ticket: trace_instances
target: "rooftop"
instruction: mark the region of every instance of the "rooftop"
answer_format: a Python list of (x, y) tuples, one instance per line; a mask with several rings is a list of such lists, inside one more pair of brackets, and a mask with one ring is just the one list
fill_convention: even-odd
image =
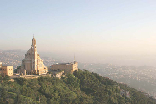
[(74, 63), (55, 63), (57, 64), (52, 64), (55, 65), (70, 65)]

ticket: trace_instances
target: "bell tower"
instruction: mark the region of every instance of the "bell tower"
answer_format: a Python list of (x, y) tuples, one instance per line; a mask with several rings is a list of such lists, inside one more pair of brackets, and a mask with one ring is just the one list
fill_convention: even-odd
[(34, 35), (32, 41), (32, 46), (36, 46), (36, 38), (35, 40)]
[(33, 70), (37, 71), (37, 52), (36, 43), (36, 39), (33, 37), (35, 36), (33, 36), (31, 48), (32, 56), (32, 70), (35, 71)]

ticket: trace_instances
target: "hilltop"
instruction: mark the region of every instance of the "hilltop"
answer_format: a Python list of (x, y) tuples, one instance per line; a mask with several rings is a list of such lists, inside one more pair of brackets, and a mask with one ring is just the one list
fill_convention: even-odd
[(136, 90), (136, 89), (128, 87), (127, 85), (118, 83), (108, 78), (100, 76), (96, 73), (92, 73), (86, 70), (79, 70), (75, 72), (73, 73), (75, 74), (69, 74), (64, 77), (60, 79), (53, 77), (41, 77), (34, 79), (32, 79), (16, 78), (14, 82), (10, 82), (8, 77), (0, 77), (1, 82), (0, 87), (1, 92), (0, 95), (1, 96), (0, 101), (1, 104), (54, 104), (105, 104), (156, 104), (155, 100), (144, 93)]

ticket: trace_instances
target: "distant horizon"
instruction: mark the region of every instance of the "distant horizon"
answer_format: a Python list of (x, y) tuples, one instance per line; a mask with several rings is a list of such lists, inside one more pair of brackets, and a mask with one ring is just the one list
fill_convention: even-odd
[[(80, 62), (81, 63), (85, 63), (100, 64), (111, 64), (119, 66), (153, 66), (155, 67), (156, 65), (155, 64), (156, 58), (152, 58), (153, 57), (154, 56), (146, 56), (142, 57), (141, 55), (136, 57), (136, 56), (127, 57), (123, 55), (124, 56), (119, 55), (121, 56), (114, 56), (116, 55), (109, 56), (111, 55), (107, 56), (107, 54), (104, 58), (106, 59), (104, 60), (101, 59), (103, 58), (96, 58), (96, 62), (94, 59), (95, 58), (91, 58), (88, 56), (82, 56), (86, 59), (85, 60), (82, 58), (80, 58), (76, 56), (76, 61)], [(44, 57), (48, 57), (56, 59), (59, 59), (60, 61), (63, 60), (68, 62), (72, 62), (74, 59), (74, 54), (72, 55), (68, 55), (70, 56), (63, 54), (60, 55), (59, 53), (50, 52), (46, 52), (38, 51), (39, 54), (41, 58)], [(24, 53), (23, 56), (24, 56), (26, 52), (28, 50), (13, 49), (15, 50), (0, 50), (3, 51), (22, 51)], [(151, 58), (152, 59), (148, 59), (149, 58), (148, 57), (152, 57)], [(145, 60), (146, 59), (147, 59), (149, 60)]]

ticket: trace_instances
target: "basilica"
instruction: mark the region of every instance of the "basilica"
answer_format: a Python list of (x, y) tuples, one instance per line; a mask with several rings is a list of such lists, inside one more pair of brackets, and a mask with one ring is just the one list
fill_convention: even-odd
[(33, 36), (31, 48), (29, 49), (25, 55), (25, 57), (22, 61), (22, 65), (21, 65), (19, 69), (18, 67), (18, 73), (20, 73), (22, 75), (33, 75), (31, 74), (35, 75), (39, 75), (46, 74), (48, 70), (47, 71), (47, 67), (43, 64), (43, 61), (40, 57), (37, 51), (36, 42), (36, 40)]
[[(36, 40), (33, 36), (31, 48), (29, 49), (25, 55), (25, 57), (22, 61), (21, 67), (20, 65), (17, 69), (17, 73), (19, 73), (21, 75), (46, 75), (47, 73), (47, 72), (55, 74), (53, 75), (55, 76), (59, 76), (59, 78), (63, 74), (73, 73), (74, 71), (78, 70), (78, 64), (75, 60), (74, 58), (74, 62), (68, 63), (60, 63), (54, 64), (50, 66), (46, 67), (43, 63), (43, 61), (40, 57), (37, 51), (36, 44)], [(54, 75), (57, 73), (59, 75)]]

